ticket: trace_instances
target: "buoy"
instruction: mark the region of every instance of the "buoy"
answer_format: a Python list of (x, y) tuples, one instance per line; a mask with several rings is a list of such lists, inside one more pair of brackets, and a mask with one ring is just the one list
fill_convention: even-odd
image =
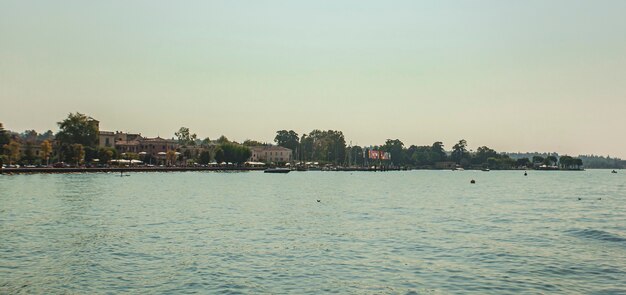
[(527, 176), (527, 172), (525, 170), (524, 175), (525, 176)]
[(318, 199), (317, 201), (318, 203), (322, 201)]
[(471, 184), (475, 184), (475, 180), (472, 179), (470, 182)]
[(582, 198), (580, 197), (578, 197), (578, 200), (582, 200)]

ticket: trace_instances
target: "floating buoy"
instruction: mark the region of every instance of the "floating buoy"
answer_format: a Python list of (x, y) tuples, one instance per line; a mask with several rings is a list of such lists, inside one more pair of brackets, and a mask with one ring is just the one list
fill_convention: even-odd
[(527, 176), (527, 172), (525, 170), (524, 175), (525, 176)]
[(580, 197), (578, 197), (578, 200), (582, 200), (582, 198)]
[(470, 182), (471, 184), (475, 184), (475, 180), (472, 179)]
[(318, 203), (322, 201), (318, 199), (317, 201)]

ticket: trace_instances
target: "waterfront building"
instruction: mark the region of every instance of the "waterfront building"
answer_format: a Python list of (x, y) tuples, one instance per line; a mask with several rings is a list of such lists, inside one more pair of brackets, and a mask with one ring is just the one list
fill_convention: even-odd
[(143, 138), (140, 140), (138, 140), (139, 144), (139, 152), (145, 152), (146, 154), (156, 158), (159, 156), (159, 153), (165, 153), (171, 150), (177, 150), (179, 147), (178, 141), (170, 139), (166, 139), (158, 137), (154, 138)]
[(115, 148), (118, 152), (119, 153), (137, 153), (141, 152), (140, 147), (140, 141), (138, 140), (129, 140), (131, 141), (124, 140), (120, 140), (115, 142)]
[(281, 163), (290, 162), (293, 160), (292, 155), (292, 150), (284, 147), (278, 146), (252, 146), (248, 148), (250, 148), (252, 155), (249, 161), (255, 162), (259, 162), (272, 163), (270, 162)]
[(115, 145), (115, 134), (114, 132), (106, 131), (99, 131), (98, 138), (98, 146), (101, 147), (114, 147)]

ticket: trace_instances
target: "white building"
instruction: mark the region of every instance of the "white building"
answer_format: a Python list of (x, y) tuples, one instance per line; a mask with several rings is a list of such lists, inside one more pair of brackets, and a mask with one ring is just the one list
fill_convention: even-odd
[(292, 150), (290, 149), (278, 146), (252, 146), (248, 148), (252, 151), (252, 155), (249, 161), (258, 162), (273, 163), (281, 163), (290, 162), (293, 160), (292, 155)]

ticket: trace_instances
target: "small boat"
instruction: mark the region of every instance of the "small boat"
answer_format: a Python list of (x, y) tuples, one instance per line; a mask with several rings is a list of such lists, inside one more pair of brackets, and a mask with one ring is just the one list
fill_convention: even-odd
[(264, 170), (264, 173), (289, 173), (291, 170), (288, 168), (269, 168)]
[(483, 168), (481, 171), (489, 172), (491, 170), (488, 168)]
[(612, 170), (611, 174), (612, 173), (617, 173), (617, 171), (616, 170)]

